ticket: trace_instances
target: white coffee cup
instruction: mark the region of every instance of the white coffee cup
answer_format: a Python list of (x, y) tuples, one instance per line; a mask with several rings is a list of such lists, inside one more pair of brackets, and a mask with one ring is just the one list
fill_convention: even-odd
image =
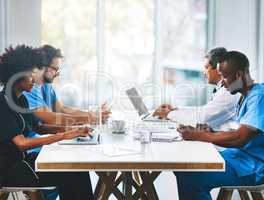
[(112, 120), (112, 132), (115, 133), (124, 133), (126, 129), (125, 126), (125, 121), (123, 120)]

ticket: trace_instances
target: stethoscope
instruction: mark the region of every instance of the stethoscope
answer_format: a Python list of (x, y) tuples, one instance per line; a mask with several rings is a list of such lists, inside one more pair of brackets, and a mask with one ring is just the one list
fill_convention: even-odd
[(236, 113), (237, 118), (239, 115), (239, 113), (245, 98), (246, 97), (242, 96), (241, 97), (238, 103)]

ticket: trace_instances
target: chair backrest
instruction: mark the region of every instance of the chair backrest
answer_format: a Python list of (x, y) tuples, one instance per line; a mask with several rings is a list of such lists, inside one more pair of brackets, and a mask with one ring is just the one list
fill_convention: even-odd
[(3, 185), (2, 186), (3, 182), (3, 179), (1, 175), (0, 176), (0, 189), (1, 189)]
[(13, 192), (24, 191), (29, 191), (44, 190), (52, 190), (56, 189), (56, 186), (52, 186), (40, 187), (17, 187), (11, 186), (13, 187), (8, 187), (2, 186), (4, 187), (0, 188), (0, 190), (5, 191)]

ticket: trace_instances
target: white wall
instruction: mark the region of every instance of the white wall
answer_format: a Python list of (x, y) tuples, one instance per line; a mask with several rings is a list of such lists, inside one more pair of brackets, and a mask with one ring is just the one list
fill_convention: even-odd
[(8, 4), (7, 7), (8, 11), (7, 22), (7, 44), (11, 44), (15, 46), (15, 45), (24, 43), (30, 45), (35, 46), (39, 46), (41, 42), (41, 0), (7, 0)]
[(251, 72), (254, 78), (257, 79), (259, 78), (257, 72), (257, 59), (258, 25), (258, 11), (257, 13), (258, 0), (215, 0), (215, 17), (214, 21), (215, 23), (214, 28), (215, 26), (214, 35), (215, 33), (214, 44), (216, 46), (223, 46), (230, 50), (238, 50), (244, 52), (248, 57), (250, 61), (251, 67)]

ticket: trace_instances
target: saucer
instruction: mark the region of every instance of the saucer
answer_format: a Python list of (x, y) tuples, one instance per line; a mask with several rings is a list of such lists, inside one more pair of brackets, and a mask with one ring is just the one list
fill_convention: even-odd
[(127, 130), (126, 127), (124, 130), (118, 131), (112, 131), (113, 134), (125, 134)]

